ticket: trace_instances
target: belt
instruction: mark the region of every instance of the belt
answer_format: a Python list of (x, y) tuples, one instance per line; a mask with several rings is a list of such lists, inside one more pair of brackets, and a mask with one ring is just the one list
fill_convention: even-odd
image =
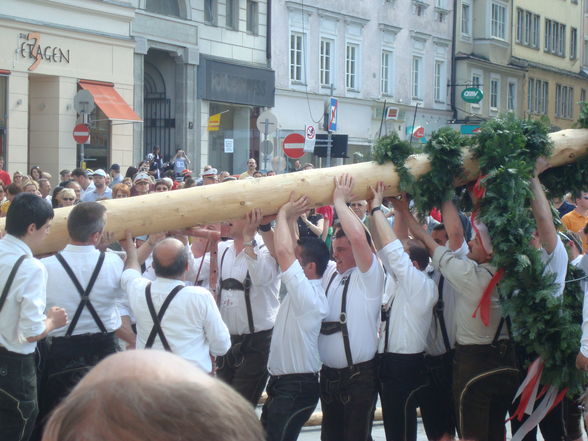
[(274, 375), (270, 375), (270, 379), (289, 379), (294, 380), (298, 379), (302, 380), (307, 379), (316, 379), (318, 380), (319, 375), (318, 371), (317, 373), (300, 373), (290, 374)]
[(34, 351), (33, 353), (25, 354), (17, 353), (9, 350), (2, 346), (0, 346), (0, 354), (10, 356), (16, 358), (21, 358), (26, 359), (24, 358), (34, 357)]
[(377, 364), (375, 357), (374, 359), (364, 362), (353, 365), (349, 367), (339, 368), (333, 368), (323, 365), (321, 372), (328, 376), (342, 376), (353, 375), (359, 372), (371, 370), (376, 368)]

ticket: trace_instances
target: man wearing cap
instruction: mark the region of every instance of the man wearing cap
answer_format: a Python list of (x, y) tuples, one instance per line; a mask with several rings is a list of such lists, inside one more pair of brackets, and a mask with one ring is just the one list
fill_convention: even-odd
[(208, 185), (218, 183), (217, 173), (217, 169), (215, 168), (210, 168), (202, 173), (202, 177), (203, 185)]
[(106, 172), (102, 169), (96, 169), (93, 174), (94, 189), (90, 191), (86, 190), (83, 195), (81, 200), (84, 202), (95, 202), (99, 200), (112, 198), (112, 191), (106, 184)]
[(84, 169), (80, 168), (75, 168), (71, 173), (71, 178), (79, 184), (81, 188), (80, 200), (82, 200), (86, 192), (94, 191), (95, 186), (91, 179), (90, 179), (88, 171)]
[(139, 172), (135, 177), (133, 183), (133, 187), (132, 191), (134, 192), (134, 196), (139, 196), (148, 194), (150, 188), (151, 180), (148, 174), (143, 172)]
[(120, 165), (115, 163), (113, 163), (110, 168), (109, 171), (111, 178), (111, 182), (109, 185), (110, 188), (113, 188), (115, 184), (116, 185), (122, 182), (122, 177), (120, 173)]

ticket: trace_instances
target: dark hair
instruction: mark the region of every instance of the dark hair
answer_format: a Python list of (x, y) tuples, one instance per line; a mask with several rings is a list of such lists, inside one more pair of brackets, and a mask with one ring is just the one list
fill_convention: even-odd
[(62, 178), (64, 176), (68, 174), (72, 175), (71, 174), (70, 170), (66, 169), (64, 169), (59, 172), (59, 173)]
[(7, 186), (6, 187), (6, 192), (11, 195), (17, 195), (22, 192), (22, 188), (18, 184), (12, 183)]
[(39, 176), (38, 180), (39, 179), (43, 177), (43, 174), (41, 168), (38, 166), (34, 166), (30, 168), (29, 176), (33, 177), (32, 176), (33, 174), (33, 170), (37, 170)]
[(584, 228), (583, 231), (584, 234), (588, 234), (588, 223), (587, 223)]
[[(333, 237), (334, 239), (338, 239), (343, 237), (347, 237), (340, 222), (336, 224), (339, 226)], [(372, 239), (370, 234), (368, 230), (366, 228), (365, 231), (366, 239), (369, 245), (372, 246)]]
[(72, 170), (70, 175), (73, 177), (78, 177), (83, 176), (88, 177), (87, 171), (81, 168), (77, 168), (73, 170)]
[(433, 231), (445, 231), (446, 229), (444, 224), (442, 223), (435, 225), (432, 230)]
[(319, 238), (311, 237), (303, 237), (298, 240), (298, 244), (301, 248), (301, 254), (302, 264), (306, 265), (311, 262), (314, 262), (316, 266), (316, 272), (318, 276), (322, 277), (327, 267), (330, 255), (327, 245)]
[(188, 262), (188, 253), (187, 248), (183, 247), (171, 264), (166, 266), (161, 263), (158, 258), (157, 245), (153, 253), (153, 266), (156, 276), (160, 277), (169, 278), (176, 278), (182, 276), (186, 270), (186, 266)]
[(70, 237), (75, 241), (84, 243), (89, 241), (92, 235), (103, 230), (105, 224), (104, 217), (106, 210), (105, 206), (96, 202), (80, 202), (70, 213), (67, 222), (67, 226)]
[(57, 194), (60, 192), (65, 188), (61, 186), (58, 186), (53, 189), (51, 200), (52, 206), (54, 208), (58, 208), (58, 205)]
[(54, 215), (53, 208), (42, 198), (30, 193), (19, 193), (12, 201), (8, 210), (6, 218), (6, 224), (5, 228), (7, 233), (17, 237), (24, 237), (27, 233), (28, 229), (31, 224), (35, 224), (35, 228), (39, 229), (46, 224), (48, 220), (52, 219)]
[(133, 178), (136, 173), (138, 172), (138, 168), (132, 167), (128, 167), (126, 172), (125, 177)]
[(429, 263), (429, 254), (427, 249), (421, 241), (416, 239), (412, 239), (408, 241), (408, 254), (411, 261), (416, 261), (419, 266), (419, 270), (425, 270)]

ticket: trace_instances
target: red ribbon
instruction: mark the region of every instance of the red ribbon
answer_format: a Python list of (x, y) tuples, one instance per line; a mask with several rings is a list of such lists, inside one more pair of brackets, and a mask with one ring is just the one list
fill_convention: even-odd
[(567, 388), (562, 389), (557, 396), (554, 402), (550, 408), (548, 412), (548, 413), (556, 407), (565, 396), (566, 395), (569, 388), (565, 387)]
[(484, 185), (483, 187), (481, 181), (488, 175), (482, 175), (484, 176), (479, 176), (477, 180), (475, 182), (471, 190), (473, 194), (477, 199), (481, 199), (485, 197), (486, 189)]
[[(519, 402), (517, 409), (507, 421), (517, 418), (520, 422), (524, 418), (525, 412), (531, 398), (534, 390), (542, 375), (543, 368), (543, 364), (542, 360), (540, 366), (535, 374), (529, 381), (522, 393)], [(538, 400), (543, 394), (538, 394), (535, 400)], [(528, 370), (529, 372), (532, 366), (530, 365)], [(544, 388), (543, 393), (548, 389)]]
[(472, 316), (474, 319), (477, 315), (478, 311), (480, 311), (480, 318), (485, 326), (489, 326), (490, 320), (491, 298), (491, 294), (494, 289), (503, 276), (505, 271), (502, 267), (494, 274), (490, 282), (484, 291), (480, 301), (475, 310)]

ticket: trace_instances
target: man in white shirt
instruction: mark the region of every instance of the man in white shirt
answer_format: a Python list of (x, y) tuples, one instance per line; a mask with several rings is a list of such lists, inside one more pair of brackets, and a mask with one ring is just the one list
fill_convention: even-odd
[(71, 173), (71, 178), (78, 183), (81, 188), (80, 200), (82, 200), (86, 192), (90, 192), (94, 190), (95, 186), (91, 179), (89, 178), (87, 170), (80, 168), (75, 168)]
[[(428, 333), (432, 317), (432, 309), (437, 299), (437, 290), (434, 282), (425, 271), (429, 262), (428, 252), (422, 242), (414, 239), (408, 241), (408, 231), (402, 212), (398, 213), (393, 231), (380, 208), (383, 200), (384, 184), (380, 181), (372, 191), (374, 196), (371, 202), (371, 228), (378, 253), (387, 271), (388, 281), (385, 295), (390, 298), (385, 302), (386, 319), (382, 324), (379, 349), (379, 389), (387, 440), (399, 441), (416, 441), (416, 408), (419, 403), (419, 391), (425, 386), (424, 363), (424, 353)], [(397, 200), (393, 198), (392, 203), (396, 204)], [(407, 240), (404, 245), (401, 239)]]
[(317, 405), (320, 393), (318, 376), (321, 366), (318, 348), (318, 340), (322, 320), (327, 317), (328, 307), (321, 281), (329, 259), (329, 252), (325, 243), (319, 238), (302, 238), (295, 244), (295, 233), (292, 228), (298, 217), (308, 209), (308, 199), (304, 196), (295, 201), (293, 196), (278, 212), (275, 236), (275, 247), (276, 257), (282, 271), (282, 279), (287, 289), (287, 293), (280, 306), (276, 320), (271, 342), (268, 366), (270, 377), (267, 387), (268, 398), (263, 407), (261, 421), (267, 433), (267, 441), (295, 441), (304, 425)]
[(128, 295), (129, 303), (137, 324), (137, 349), (149, 348), (162, 349), (175, 353), (208, 373), (212, 372), (212, 364), (210, 355), (217, 356), (225, 354), (230, 346), (230, 338), (227, 327), (223, 322), (218, 309), (210, 292), (204, 288), (192, 286), (186, 286), (183, 280), (188, 267), (188, 251), (182, 242), (174, 238), (167, 238), (156, 244), (153, 253), (153, 266), (156, 278), (153, 282), (141, 276), (137, 251), (129, 235), (124, 243), (128, 255), (122, 279), (122, 286)]
[(124, 295), (119, 285), (124, 263), (116, 254), (101, 252), (96, 247), (100, 242), (106, 220), (106, 207), (96, 202), (82, 202), (74, 207), (69, 215), (67, 225), (70, 242), (61, 252), (41, 260), (48, 272), (47, 287), (47, 306), (62, 305), (71, 318), (70, 327), (52, 331), (40, 346), (43, 364), (43, 374), (39, 396), (40, 412), (40, 419), (49, 414), (88, 370), (106, 356), (117, 351), (118, 347), (114, 333), (121, 325), (120, 315), (116, 305)]
[(334, 205), (342, 227), (333, 237), (333, 254), (337, 271), (330, 276), (326, 291), (329, 308), (328, 321), (324, 322), (319, 339), (319, 351), (323, 365), (320, 376), (321, 394), (321, 405), (323, 412), (321, 435), (322, 441), (363, 441), (368, 439), (371, 426), (373, 408), (377, 394), (376, 356), (378, 341), (378, 329), (381, 301), (384, 288), (384, 271), (369, 242), (369, 235), (361, 222), (346, 204), (353, 199), (353, 178), (347, 174), (335, 179)]
[(82, 200), (84, 202), (95, 202), (99, 200), (112, 198), (112, 191), (106, 183), (106, 179), (107, 175), (105, 171), (101, 169), (97, 169), (92, 174), (94, 186), (94, 190), (87, 189), (84, 193)]
[(37, 381), (35, 357), (36, 342), (55, 329), (64, 326), (67, 322), (67, 314), (64, 309), (56, 307), (48, 308), (45, 316), (46, 287), (47, 271), (41, 263), (33, 257), (31, 249), (41, 245), (48, 232), (53, 210), (45, 201), (35, 195), (22, 193), (14, 198), (6, 218), (6, 235), (0, 242), (0, 438), (4, 441), (28, 441), (34, 427), (38, 412), (37, 401)]
[[(254, 210), (245, 217), (231, 222), (229, 234), (234, 240), (218, 243), (218, 260), (220, 311), (231, 335), (231, 348), (225, 356), (217, 358), (217, 376), (229, 384), (255, 406), (258, 402), (268, 377), (267, 365), (272, 332), (279, 305), (278, 295), (280, 286), (279, 272), (277, 264), (272, 254), (273, 246), (273, 233), (269, 224), (261, 225), (262, 219), (260, 210)], [(255, 233), (260, 226), (261, 236)], [(260, 244), (262, 236), (264, 243)]]

